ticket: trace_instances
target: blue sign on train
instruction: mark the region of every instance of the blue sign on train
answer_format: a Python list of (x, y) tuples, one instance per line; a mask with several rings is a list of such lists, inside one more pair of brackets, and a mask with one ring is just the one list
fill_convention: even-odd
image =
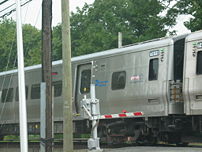
[(95, 86), (104, 87), (106, 87), (108, 85), (109, 81), (105, 81), (95, 80)]

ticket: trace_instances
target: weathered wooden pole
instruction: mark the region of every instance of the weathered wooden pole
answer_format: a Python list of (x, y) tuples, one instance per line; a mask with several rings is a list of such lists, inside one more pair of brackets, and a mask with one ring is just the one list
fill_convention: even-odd
[(118, 32), (118, 48), (121, 48), (122, 46), (122, 32)]
[(72, 83), (71, 64), (71, 47), (70, 28), (70, 24), (69, 5), (69, 0), (62, 0), (62, 42), (63, 62), (63, 95), (64, 105), (63, 112), (64, 116), (63, 127), (63, 151), (66, 152), (73, 152), (73, 133), (72, 114)]
[(45, 139), (43, 139), (45, 146), (45, 151), (48, 152), (52, 152), (53, 144), (53, 129), (52, 102), (52, 62), (51, 58), (52, 46), (52, 27), (51, 29), (52, 21), (52, 0), (43, 0), (42, 7), (42, 82), (45, 82), (46, 86), (45, 85), (46, 91), (46, 98), (45, 96), (46, 104), (46, 115), (45, 113), (46, 119), (45, 117), (46, 124)]

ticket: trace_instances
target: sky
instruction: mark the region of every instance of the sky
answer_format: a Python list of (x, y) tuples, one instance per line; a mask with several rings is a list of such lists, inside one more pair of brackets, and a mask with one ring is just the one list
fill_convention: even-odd
[[(26, 7), (30, 7), (28, 9), (28, 12), (25, 18), (24, 22), (27, 23), (31, 23), (31, 24), (36, 26), (37, 28), (41, 28), (41, 8), (42, 0), (33, 0), (33, 1), (28, 4), (28, 5), (23, 8), (23, 10), (22, 14), (24, 14), (24, 16), (27, 9)], [(56, 26), (59, 23), (61, 23), (61, 0), (52, 0), (53, 4), (52, 8), (53, 10), (52, 15), (53, 13), (52, 26)], [(90, 4), (91, 4), (95, 1), (93, 0), (69, 0), (70, 4), (70, 11), (76, 12), (76, 7), (82, 8), (83, 7), (85, 3)], [(31, 15), (32, 13), (33, 15), (33, 16)], [(33, 20), (34, 18), (34, 22)]]
[[(22, 22), (23, 24), (28, 23), (40, 29), (41, 29), (41, 8), (42, 0), (31, 0), (33, 1), (29, 3), (22, 7)], [(52, 0), (53, 4), (53, 8), (52, 6), (53, 11), (53, 15), (52, 26), (55, 26), (61, 23), (61, 0)], [(177, 18), (177, 25), (172, 28), (178, 31), (177, 32), (178, 35), (190, 32), (190, 31), (186, 29), (186, 28), (183, 24), (183, 22), (188, 20), (190, 17), (191, 16), (182, 15)], [(70, 0), (70, 11), (76, 12), (76, 7), (82, 8), (83, 7), (85, 3), (90, 4), (91, 4), (95, 1), (93, 0)], [(11, 16), (15, 21), (15, 19), (16, 13), (12, 13)], [(15, 2), (15, 0), (9, 0), (11, 1)]]
[[(29, 23), (34, 26), (35, 26), (40, 29), (41, 27), (41, 14), (42, 4), (42, 0), (33, 0), (21, 8), (22, 24)], [(53, 5), (52, 6), (53, 11), (52, 13), (53, 17), (52, 22), (52, 26), (56, 26), (59, 23), (61, 23), (61, 0), (52, 0)], [(91, 4), (95, 1), (93, 0), (69, 0), (70, 2), (70, 11), (76, 12), (76, 7), (82, 8), (83, 7), (85, 3), (90, 4)], [(1, 9), (2, 10), (8, 6), (15, 3), (15, 0), (9, 0), (7, 3), (0, 7), (0, 17), (4, 12), (1, 13)], [(15, 12), (8, 16), (12, 18), (15, 20), (16, 18), (16, 14)], [(20, 1), (24, 2), (27, 0), (22, 0)], [(14, 8), (15, 6), (11, 7)]]

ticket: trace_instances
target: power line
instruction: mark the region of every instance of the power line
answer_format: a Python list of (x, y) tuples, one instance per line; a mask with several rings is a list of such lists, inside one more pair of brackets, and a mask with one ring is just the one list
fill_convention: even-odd
[[(8, 16), (12, 13), (16, 11), (16, 8), (14, 8), (9, 11), (0, 16), (0, 18), (5, 18), (3, 17)], [(14, 5), (15, 7), (15, 3), (13, 4), (12, 4), (0, 11), (0, 13), (1, 13), (13, 7)], [(26, 1), (21, 4), (21, 7), (32, 1), (33, 0), (28, 0)], [(0, 4), (3, 3), (7, 2), (9, 0), (4, 0), (4, 1), (0, 3)]]
[(16, 4), (13, 4), (9, 6), (0, 11), (0, 13), (14, 6)]
[(1, 5), (8, 1), (9, 0), (5, 0), (1, 2), (0, 1), (0, 5)]
[[(16, 33), (15, 33), (13, 38), (11, 46), (9, 50), (10, 50), (9, 53), (7, 63), (5, 70), (6, 72), (9, 68), (9, 65), (11, 57), (11, 54), (13, 50), (15, 38), (14, 38), (16, 35)], [(3, 105), (0, 110), (0, 121), (3, 121), (2, 118), (3, 114), (5, 110), (5, 105), (6, 103), (4, 99), (3, 104)], [(5, 88), (6, 75), (4, 75), (2, 85), (0, 86), (0, 90), (3, 90), (4, 86)], [(8, 88), (10, 88), (12, 80), (13, 80), (14, 73), (13, 72), (10, 76)], [(16, 68), (17, 56), (16, 56), (13, 63), (12, 69)], [(3, 3), (8, 1), (9, 0), (5, 0), (1, 2), (0, 1), (0, 5), (3, 4)], [(6, 121), (4, 119), (4, 122), (0, 125), (2, 127)], [(28, 1), (27, 2), (23, 4), (23, 6), (29, 2), (30, 0)], [(7, 97), (8, 95), (8, 91), (10, 90), (7, 90), (6, 95)], [(1, 97), (0, 100), (2, 100)]]

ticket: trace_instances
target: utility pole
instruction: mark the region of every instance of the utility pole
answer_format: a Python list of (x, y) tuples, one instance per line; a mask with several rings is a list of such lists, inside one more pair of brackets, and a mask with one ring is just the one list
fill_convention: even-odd
[(46, 102), (46, 115), (45, 113), (46, 119), (45, 117), (46, 124), (45, 139), (41, 139), (44, 141), (45, 147), (45, 151), (48, 152), (52, 152), (53, 144), (53, 129), (52, 102), (52, 63), (51, 59), (52, 43), (52, 31), (51, 27), (52, 23), (52, 0), (43, 0), (42, 7), (42, 82), (45, 82), (46, 96), (45, 98)]
[(122, 32), (118, 32), (118, 48), (121, 48), (122, 46)]
[(23, 52), (24, 54), (23, 47), (23, 42), (22, 29), (20, 4), (20, 0), (16, 0), (16, 14), (17, 25), (16, 23), (17, 29), (17, 45), (18, 63), (18, 72), (19, 96), (19, 109), (20, 127), (20, 144), (21, 152), (28, 152), (28, 148), (27, 125), (27, 115), (25, 91), (25, 82), (24, 63), (24, 57)]
[(62, 0), (62, 41), (63, 61), (63, 95), (64, 105), (63, 112), (64, 116), (63, 127), (63, 152), (73, 152), (73, 133), (72, 114), (72, 83), (71, 64), (71, 47), (70, 28), (70, 24), (69, 5), (69, 0)]

